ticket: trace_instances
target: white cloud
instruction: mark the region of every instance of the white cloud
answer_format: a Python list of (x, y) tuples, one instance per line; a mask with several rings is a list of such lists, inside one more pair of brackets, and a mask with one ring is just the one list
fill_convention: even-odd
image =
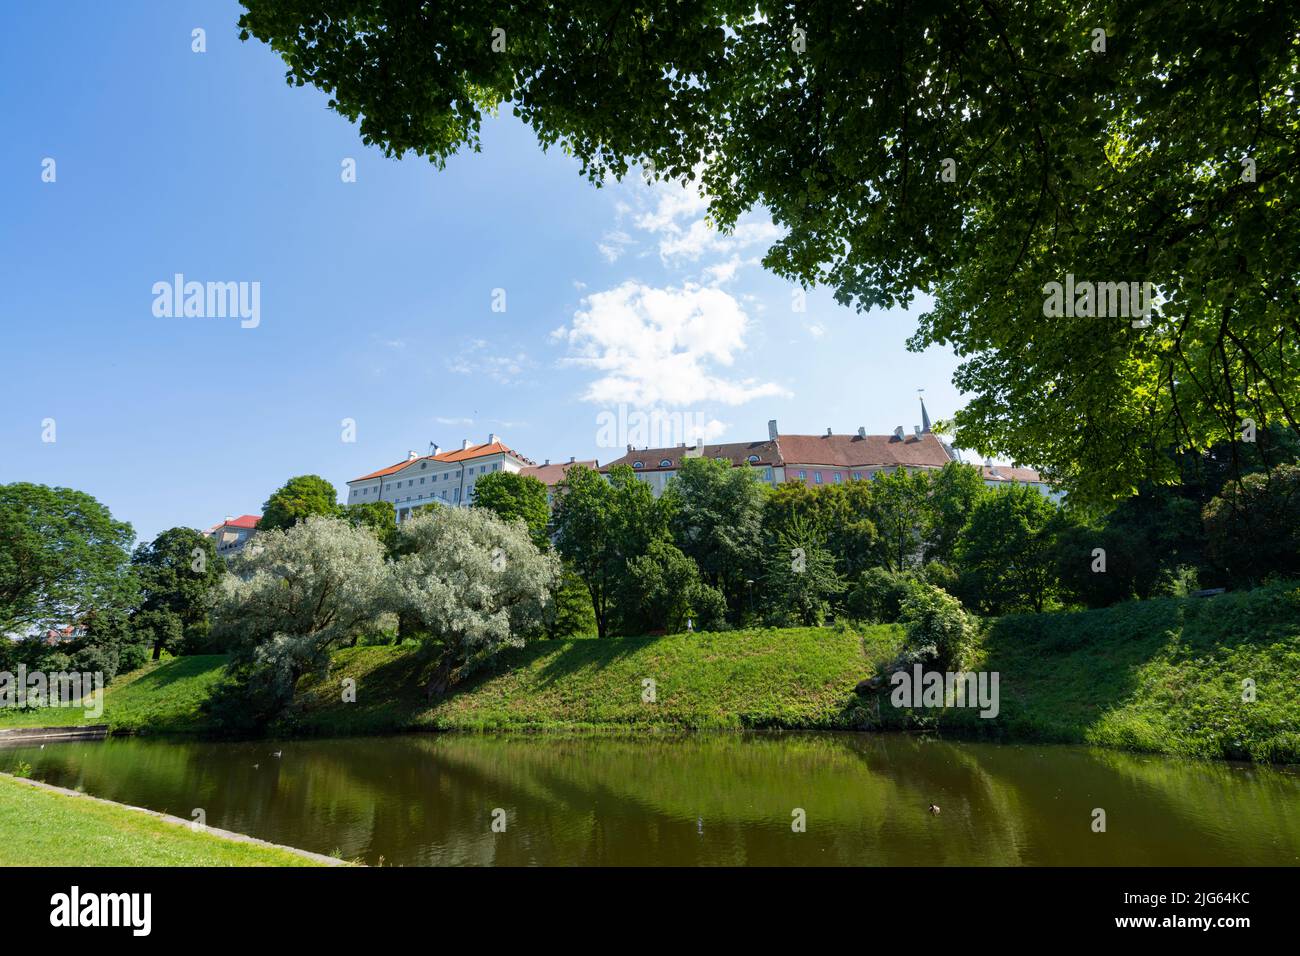
[(605, 260), (610, 263), (616, 262), (624, 253), (628, 249), (636, 244), (636, 240), (629, 234), (621, 230), (613, 230), (605, 233), (598, 245), (598, 249)]
[(569, 364), (595, 369), (599, 374), (582, 396), (596, 403), (679, 406), (708, 400), (734, 406), (761, 397), (789, 395), (788, 391), (775, 383), (724, 377), (715, 368), (732, 366), (738, 353), (743, 352), (751, 321), (735, 298), (720, 289), (688, 285), (681, 288), (655, 288), (629, 280), (613, 289), (588, 295), (571, 323), (552, 334), (570, 346)]
[(435, 417), (434, 421), (439, 424), (448, 425), (470, 425), (474, 424), (474, 419), (470, 418), (459, 418)]
[(447, 369), (458, 374), (484, 376), (502, 384), (517, 384), (524, 373), (536, 367), (536, 363), (524, 352), (519, 350), (495, 352), (487, 341), (480, 339), (470, 341), (458, 355), (447, 360)]
[[(763, 212), (748, 213), (729, 234), (720, 233), (707, 219), (709, 197), (700, 193), (696, 185), (665, 181), (657, 181), (649, 187), (628, 181), (624, 186), (626, 200), (620, 199), (615, 206), (618, 221), (621, 227), (629, 218), (634, 229), (653, 237), (661, 260), (667, 266), (679, 266), (715, 256), (725, 260), (733, 259), (740, 251), (760, 244), (766, 248), (782, 233)], [(606, 233), (597, 247), (608, 262), (614, 262), (638, 241), (624, 229), (620, 228)], [(732, 274), (741, 267), (757, 264), (757, 258), (739, 260), (732, 268)], [(721, 267), (723, 262), (706, 266), (706, 273)]]

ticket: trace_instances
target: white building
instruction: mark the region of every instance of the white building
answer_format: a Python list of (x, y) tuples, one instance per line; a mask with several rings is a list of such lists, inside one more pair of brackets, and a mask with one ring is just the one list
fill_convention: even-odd
[(256, 532), (261, 519), (255, 515), (243, 515), (238, 517), (228, 516), (220, 523), (204, 531), (204, 535), (214, 539), (218, 554), (224, 556), (230, 555), (242, 549)]
[(430, 455), (421, 456), (411, 450), (406, 460), (355, 479), (348, 482), (347, 504), (351, 505), (382, 501), (393, 505), (399, 523), (409, 517), (412, 509), (433, 504), (455, 506), (472, 504), (475, 480), (486, 474), (501, 471), (518, 472), (535, 464), (503, 444), (495, 434), (490, 434), (486, 443), (473, 446), (467, 438), (458, 451), (444, 451), (435, 444)]
[(1028, 485), (1053, 501), (1059, 502), (1064, 496), (1062, 492), (1052, 487), (1036, 470), (1016, 465), (996, 464), (987, 459), (980, 469), (984, 485), (995, 489), (1014, 485)]

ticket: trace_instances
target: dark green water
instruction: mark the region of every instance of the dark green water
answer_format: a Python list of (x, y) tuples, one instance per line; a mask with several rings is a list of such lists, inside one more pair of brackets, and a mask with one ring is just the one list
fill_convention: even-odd
[[(315, 851), (395, 865), (728, 865), (1295, 865), (1300, 862), (1300, 773), (1075, 748), (968, 744), (857, 734), (718, 735), (662, 739), (630, 739), (431, 735), (251, 743), (183, 742), (130, 739), (0, 749), (0, 771), (28, 762), (36, 779), (187, 818), (203, 807), (208, 824)], [(1093, 808), (1106, 810), (1106, 833), (1092, 832)], [(807, 832), (792, 832), (792, 810), (806, 811)], [(506, 832), (492, 832), (495, 809), (505, 810)]]

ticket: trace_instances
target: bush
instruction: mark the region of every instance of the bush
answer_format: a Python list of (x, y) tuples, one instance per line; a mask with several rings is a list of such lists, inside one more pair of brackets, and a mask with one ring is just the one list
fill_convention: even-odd
[(899, 621), (905, 601), (926, 586), (917, 574), (909, 571), (899, 572), (877, 567), (861, 573), (848, 593), (845, 604), (848, 615), (855, 619), (877, 624), (887, 624)]
[(905, 627), (904, 654), (909, 663), (919, 663), (939, 670), (960, 671), (969, 663), (976, 642), (977, 630), (975, 622), (958, 600), (940, 589), (929, 585), (922, 585), (904, 601), (900, 618)]
[(703, 583), (697, 583), (691, 595), (690, 604), (694, 614), (692, 621), (694, 628), (698, 631), (723, 631), (729, 628), (726, 617), (727, 605), (722, 590)]
[(1226, 484), (1219, 496), (1206, 505), (1203, 515), (1209, 557), (1238, 586), (1255, 586), (1271, 576), (1282, 578), (1300, 577), (1300, 465), (1281, 465), (1267, 473), (1246, 475), (1239, 484)]

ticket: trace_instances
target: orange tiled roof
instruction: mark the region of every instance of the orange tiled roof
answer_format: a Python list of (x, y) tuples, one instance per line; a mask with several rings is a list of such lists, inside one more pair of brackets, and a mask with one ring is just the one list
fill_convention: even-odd
[(469, 448), (442, 452), (436, 455), (421, 456), (404, 460), (393, 465), (351, 480), (349, 483), (383, 477), (396, 473), (416, 461), (435, 461), (441, 463), (456, 463), (500, 453), (508, 454), (521, 461), (531, 464), (529, 460), (499, 441), (470, 446)]

